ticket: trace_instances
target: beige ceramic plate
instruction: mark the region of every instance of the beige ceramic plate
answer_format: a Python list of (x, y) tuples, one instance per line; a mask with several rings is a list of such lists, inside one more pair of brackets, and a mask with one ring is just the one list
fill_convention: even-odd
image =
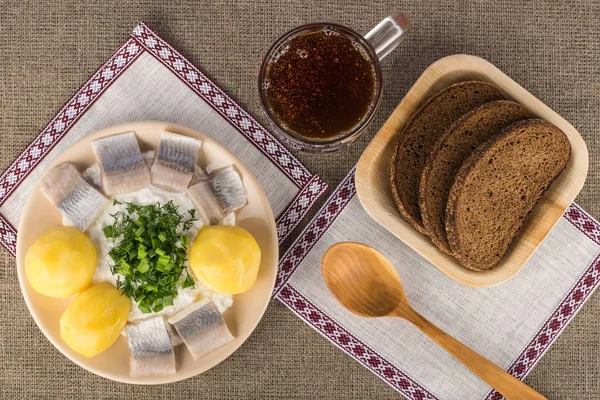
[(74, 163), (81, 171), (95, 162), (90, 142), (101, 137), (123, 132), (135, 131), (143, 151), (152, 150), (157, 143), (160, 131), (165, 130), (197, 138), (203, 141), (198, 164), (212, 169), (234, 164), (241, 174), (248, 193), (248, 204), (238, 212), (237, 225), (249, 231), (256, 239), (261, 249), (262, 259), (257, 281), (250, 291), (234, 296), (233, 305), (223, 314), (235, 340), (195, 362), (183, 344), (176, 348), (176, 356), (178, 364), (177, 373), (173, 375), (133, 378), (129, 376), (129, 352), (126, 338), (120, 337), (115, 344), (98, 356), (87, 358), (75, 352), (64, 343), (59, 334), (59, 320), (63, 312), (72, 299), (56, 299), (38, 294), (29, 285), (24, 272), (24, 258), (27, 250), (34, 240), (49, 229), (62, 225), (62, 215), (42, 196), (38, 183), (25, 207), (18, 231), (17, 250), (18, 274), (23, 295), (34, 320), (45, 335), (56, 348), (78, 365), (98, 375), (120, 382), (142, 384), (158, 384), (182, 380), (202, 373), (224, 360), (243, 344), (259, 322), (270, 300), (277, 272), (278, 258), (278, 243), (275, 223), (271, 208), (262, 189), (248, 168), (234, 155), (220, 144), (203, 134), (182, 126), (163, 122), (136, 122), (106, 128), (87, 137), (69, 148), (51, 164), (49, 168), (66, 161)]
[[(426, 69), (400, 103), (364, 152), (357, 166), (356, 177), (357, 194), (362, 205), (372, 218), (454, 280), (462, 284), (475, 287), (487, 287), (499, 284), (516, 275), (525, 264), (580, 191), (586, 178), (588, 167), (588, 151), (582, 137), (572, 125), (486, 60), (471, 55), (453, 55), (439, 60)], [(404, 221), (396, 209), (390, 187), (390, 166), (397, 138), (411, 115), (432, 95), (451, 84), (467, 80), (482, 80), (493, 84), (501, 90), (506, 97), (522, 104), (539, 117), (558, 126), (569, 138), (572, 148), (572, 157), (563, 172), (536, 206), (508, 252), (496, 268), (486, 271), (474, 271), (461, 266), (456, 260), (437, 249), (427, 237), (419, 233)]]

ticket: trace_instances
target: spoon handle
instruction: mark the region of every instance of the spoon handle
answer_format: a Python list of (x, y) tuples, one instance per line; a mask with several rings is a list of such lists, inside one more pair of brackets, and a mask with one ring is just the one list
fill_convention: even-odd
[(534, 399), (539, 400), (547, 398), (542, 395), (488, 360), (443, 331), (412, 309), (397, 310), (396, 316), (407, 319), (439, 345), (446, 350), (484, 381), (509, 400), (516, 399)]

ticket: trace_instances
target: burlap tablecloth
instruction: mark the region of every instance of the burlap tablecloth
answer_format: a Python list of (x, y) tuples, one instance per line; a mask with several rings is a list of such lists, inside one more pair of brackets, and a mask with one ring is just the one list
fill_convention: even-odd
[[(590, 152), (590, 167), (586, 185), (576, 201), (598, 219), (600, 215), (600, 202), (595, 195), (600, 184), (599, 129), (600, 121), (600, 4), (594, 1), (505, 1), (501, 0), (455, 1), (438, 0), (418, 1), (321, 2), (267, 1), (238, 2), (221, 0), (70, 1), (58, 0), (51, 2), (25, 1), (4, 1), (0, 5), (0, 168), (5, 169), (81, 84), (109, 57), (140, 20), (146, 21), (261, 120), (255, 83), (259, 64), (270, 43), (288, 28), (310, 21), (325, 20), (342, 23), (365, 33), (392, 9), (404, 10), (416, 24), (410, 36), (383, 64), (385, 84), (384, 102), (370, 130), (357, 144), (340, 152), (327, 155), (300, 154), (299, 159), (333, 186), (346, 174), (376, 131), (425, 67), (442, 56), (467, 52), (489, 60), (572, 123), (585, 138)], [(229, 359), (203, 375), (179, 383), (155, 387), (139, 387), (110, 382), (76, 366), (56, 351), (34, 324), (20, 295), (14, 259), (2, 248), (0, 255), (0, 392), (1, 398), (32, 398), (217, 399), (228, 398), (261, 399), (307, 398), (336, 399), (362, 398), (375, 399), (401, 398), (398, 393), (330, 344), (275, 300), (251, 338)], [(600, 399), (600, 294), (595, 294), (525, 381), (550, 398)]]

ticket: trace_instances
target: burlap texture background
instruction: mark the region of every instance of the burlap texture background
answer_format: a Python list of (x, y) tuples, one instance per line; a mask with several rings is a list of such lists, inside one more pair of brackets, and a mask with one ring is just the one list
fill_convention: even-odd
[[(554, 1), (459, 0), (331, 2), (268, 1), (236, 2), (223, 0), (57, 1), (2, 1), (0, 7), (0, 169), (4, 170), (83, 82), (106, 60), (140, 20), (147, 22), (261, 120), (256, 89), (257, 68), (269, 44), (288, 28), (310, 21), (329, 20), (366, 32), (394, 8), (406, 12), (416, 24), (409, 38), (383, 64), (385, 84), (384, 102), (369, 132), (353, 147), (331, 155), (299, 155), (306, 165), (334, 186), (356, 162), (362, 150), (425, 67), (442, 56), (467, 52), (489, 60), (577, 127), (586, 140), (590, 153), (590, 167), (586, 185), (576, 201), (595, 216), (600, 218), (600, 202), (596, 195), (600, 182), (600, 29), (600, 4), (592, 0)], [(279, 303), (274, 300), (259, 327), (244, 346), (226, 361), (205, 374), (179, 383), (156, 387), (138, 387), (111, 382), (83, 370), (63, 357), (44, 337), (30, 317), (19, 290), (15, 262), (6, 250), (0, 250), (0, 394), (1, 398), (188, 399), (284, 399), (299, 398), (346, 399), (353, 398), (380, 399), (402, 398), (399, 394), (322, 338)], [(600, 294), (595, 294), (525, 381), (550, 398), (600, 399)]]

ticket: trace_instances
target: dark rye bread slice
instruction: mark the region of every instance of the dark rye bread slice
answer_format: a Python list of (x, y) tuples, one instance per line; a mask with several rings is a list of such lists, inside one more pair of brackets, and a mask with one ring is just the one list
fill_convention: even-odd
[(391, 168), (391, 180), (392, 192), (397, 208), (404, 219), (421, 233), (427, 233), (422, 223), (418, 203), (418, 194), (420, 178), (428, 155), (431, 149), (444, 132), (461, 116), (467, 112), (485, 103), (504, 98), (500, 91), (492, 85), (484, 82), (474, 81), (455, 83), (434, 95), (411, 117), (399, 138), (396, 148)]
[(460, 168), (467, 157), (480, 145), (507, 126), (517, 121), (533, 118), (533, 114), (520, 104), (507, 100), (499, 100), (484, 104), (459, 118), (444, 134), (434, 146), (428, 158), (421, 177), (419, 191), (419, 205), (423, 224), (434, 244), (445, 253), (452, 254), (446, 237), (445, 220), (446, 206), (448, 195)]
[(568, 138), (560, 129), (549, 123), (539, 119), (529, 119), (512, 124), (480, 146), (471, 154), (460, 169), (448, 198), (446, 217), (446, 228), (449, 244), (455, 258), (466, 267), (475, 270), (487, 270), (497, 265), (507, 251), (528, 215), (553, 181), (558, 177), (570, 158), (571, 148)]

